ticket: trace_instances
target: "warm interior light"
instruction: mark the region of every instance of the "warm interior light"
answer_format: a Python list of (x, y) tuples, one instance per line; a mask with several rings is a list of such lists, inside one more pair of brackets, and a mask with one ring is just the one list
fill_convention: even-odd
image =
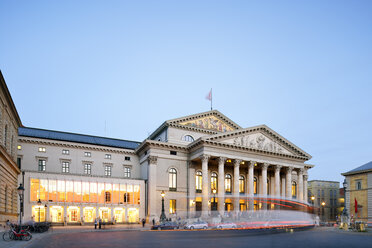
[(225, 162), (231, 162), (231, 160), (229, 159)]
[(242, 161), (241, 164), (245, 164), (245, 161)]
[(323, 205), (321, 206), (325, 206), (325, 202), (320, 203)]
[(212, 190), (213, 194), (216, 194), (216, 189), (214, 189)]
[(311, 196), (311, 200), (315, 200), (315, 197), (313, 196)]

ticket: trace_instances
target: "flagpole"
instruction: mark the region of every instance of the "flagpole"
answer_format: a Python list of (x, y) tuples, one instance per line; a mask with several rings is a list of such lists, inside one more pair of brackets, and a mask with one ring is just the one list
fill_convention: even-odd
[(213, 99), (212, 88), (211, 89), (211, 112), (212, 110), (212, 103)]

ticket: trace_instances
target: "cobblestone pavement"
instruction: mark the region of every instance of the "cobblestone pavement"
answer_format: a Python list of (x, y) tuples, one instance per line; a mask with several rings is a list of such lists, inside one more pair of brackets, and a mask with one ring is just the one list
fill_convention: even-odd
[(129, 225), (116, 225), (104, 226), (101, 230), (97, 229), (94, 229), (94, 226), (61, 226), (51, 227), (48, 232), (42, 233), (32, 233), (32, 239), (29, 241), (4, 241), (2, 237), (4, 232), (0, 232), (0, 248), (22, 248), (27, 247), (32, 245), (30, 244), (37, 244), (41, 239), (53, 234), (76, 233), (102, 232), (123, 231), (136, 231), (149, 230), (150, 226), (146, 224), (145, 228), (138, 224), (131, 224)]

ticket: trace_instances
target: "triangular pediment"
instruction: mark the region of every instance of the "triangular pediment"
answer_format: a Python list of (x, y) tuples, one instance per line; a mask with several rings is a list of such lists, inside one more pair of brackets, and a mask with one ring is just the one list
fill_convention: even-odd
[(254, 127), (233, 131), (228, 133), (218, 134), (208, 137), (207, 140), (242, 147), (263, 151), (286, 155), (306, 157), (305, 158), (309, 159), (312, 157), (302, 150), (280, 135), (271, 129), (264, 125)]
[(166, 121), (170, 124), (183, 126), (190, 127), (207, 130), (218, 132), (229, 132), (241, 129), (241, 127), (225, 116), (216, 110), (206, 112), (197, 114)]

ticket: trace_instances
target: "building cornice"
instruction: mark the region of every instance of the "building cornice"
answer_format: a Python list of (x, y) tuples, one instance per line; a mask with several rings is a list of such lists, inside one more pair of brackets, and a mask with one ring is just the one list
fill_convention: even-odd
[(135, 151), (138, 154), (142, 152), (145, 149), (149, 147), (150, 148), (156, 148), (171, 149), (176, 151), (180, 151), (187, 152), (187, 147), (184, 145), (174, 144), (166, 142), (157, 141), (153, 140), (144, 140), (141, 144)]
[(349, 176), (354, 175), (368, 173), (372, 173), (372, 169), (366, 169), (368, 170), (363, 170), (352, 172), (341, 173), (341, 175), (345, 176)]
[(122, 148), (109, 148), (105, 146), (91, 145), (84, 145), (80, 143), (74, 143), (66, 141), (65, 142), (61, 141), (59, 142), (42, 139), (19, 137), (18, 141), (21, 142), (33, 144), (47, 145), (54, 146), (69, 148), (82, 149), (86, 150), (99, 151), (112, 153), (125, 154), (130, 154), (134, 155), (135, 151), (130, 150), (126, 150)]

